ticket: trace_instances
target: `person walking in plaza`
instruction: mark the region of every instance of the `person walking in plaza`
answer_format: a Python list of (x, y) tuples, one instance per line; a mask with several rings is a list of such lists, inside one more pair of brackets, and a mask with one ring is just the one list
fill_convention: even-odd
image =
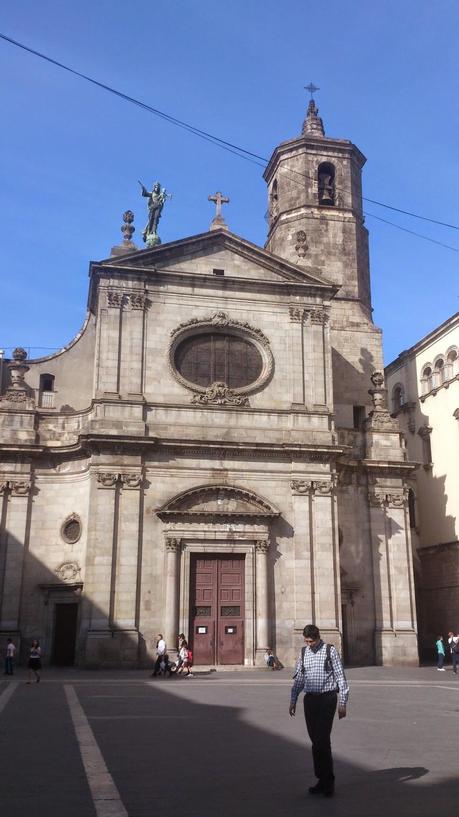
[(304, 691), (304, 712), (307, 730), (312, 744), (314, 771), (318, 783), (308, 789), (311, 795), (321, 794), (326, 797), (334, 796), (335, 780), (330, 738), (337, 704), (339, 719), (346, 717), (346, 710), (349, 693), (349, 688), (344, 672), (340, 657), (335, 647), (324, 643), (320, 636), (320, 630), (311, 624), (304, 627), (303, 634), (305, 645), (302, 649), (297, 661), (291, 693), (289, 712), (291, 717), (295, 716), (297, 700), (301, 692)]
[(459, 665), (459, 634), (455, 636), (451, 630), (448, 634), (448, 642), (451, 655), (452, 663), (452, 667), (454, 674), (457, 674), (457, 668)]
[(445, 671), (443, 666), (445, 657), (445, 649), (442, 635), (438, 635), (436, 643), (437, 657), (437, 671)]
[(33, 676), (35, 676), (36, 683), (40, 683), (41, 658), (41, 650), (38, 640), (33, 640), (30, 651), (28, 663), (29, 674), (29, 678), (27, 684), (31, 683)]
[(7, 675), (13, 675), (14, 667), (14, 661), (16, 650), (16, 648), (11, 638), (7, 638), (7, 641), (5, 651), (4, 674)]
[(161, 662), (167, 666), (167, 646), (162, 634), (160, 632), (158, 635), (158, 639), (156, 643), (156, 659), (152, 675), (152, 677), (156, 677), (160, 673), (161, 669)]
[(179, 655), (179, 659), (181, 663), (177, 670), (177, 674), (181, 674), (185, 668), (187, 671), (186, 677), (192, 676), (191, 668), (192, 666), (192, 652), (188, 645), (187, 641), (184, 639), (181, 646)]

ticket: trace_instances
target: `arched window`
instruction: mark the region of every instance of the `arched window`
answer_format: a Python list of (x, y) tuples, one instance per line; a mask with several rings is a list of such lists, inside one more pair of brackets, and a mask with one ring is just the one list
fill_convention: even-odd
[(459, 365), (458, 354), (457, 349), (453, 348), (447, 352), (446, 360), (444, 368), (445, 376), (445, 380), (450, 380), (458, 374), (459, 370)]
[(395, 413), (401, 408), (405, 401), (404, 394), (404, 388), (402, 384), (397, 384), (393, 387), (392, 394), (392, 411)]
[(40, 397), (39, 403), (41, 407), (48, 408), (54, 408), (54, 387), (55, 377), (50, 374), (44, 373), (40, 375), (40, 383), (39, 387)]
[(269, 219), (271, 223), (275, 219), (278, 214), (278, 184), (277, 179), (274, 179), (270, 190), (269, 197)]
[(335, 167), (330, 163), (326, 162), (319, 165), (318, 172), (318, 192), (319, 204), (330, 206), (335, 206)]
[(433, 383), (434, 387), (438, 387), (444, 382), (445, 378), (444, 360), (442, 356), (435, 361), (434, 367), (433, 378)]
[(422, 389), (422, 393), (425, 394), (429, 393), (433, 387), (433, 382), (432, 369), (430, 365), (431, 364), (427, 364), (422, 371), (421, 379)]
[(414, 491), (410, 488), (408, 492), (408, 502), (409, 524), (411, 529), (416, 529), (416, 499)]

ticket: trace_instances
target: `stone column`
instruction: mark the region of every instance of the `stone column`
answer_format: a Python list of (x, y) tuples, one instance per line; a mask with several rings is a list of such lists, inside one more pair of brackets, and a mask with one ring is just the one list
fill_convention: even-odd
[(125, 297), (126, 304), (122, 312), (121, 337), (120, 368), (120, 392), (125, 396), (140, 396), (143, 390), (144, 329), (145, 308), (147, 301), (143, 291), (128, 293)]
[(303, 337), (303, 322), (305, 310), (302, 306), (292, 305), (289, 308), (290, 322), (290, 359), (292, 391), (292, 406), (300, 406), (304, 407), (305, 403), (304, 378), (304, 360)]
[(2, 517), (4, 521), (4, 527), (1, 533), (3, 570), (0, 602), (1, 606), (0, 630), (9, 633), (19, 633), (19, 621), (24, 555), (24, 551), (26, 547), (27, 524), (31, 483), (26, 480), (11, 479), (0, 483), (0, 492), (3, 496), (4, 510)]
[(259, 540), (255, 542), (256, 558), (256, 664), (262, 664), (264, 660), (263, 655), (270, 643), (269, 595), (268, 590), (268, 554), (269, 544), (267, 540)]
[(173, 654), (175, 650), (175, 646), (179, 623), (179, 579), (178, 560), (181, 542), (180, 539), (172, 538), (167, 537), (165, 542), (166, 554), (165, 608), (164, 629), (164, 634), (169, 654)]

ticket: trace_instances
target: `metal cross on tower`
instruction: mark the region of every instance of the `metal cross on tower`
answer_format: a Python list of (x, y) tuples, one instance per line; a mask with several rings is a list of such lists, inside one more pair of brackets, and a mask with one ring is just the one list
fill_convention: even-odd
[(229, 203), (230, 199), (227, 197), (223, 196), (221, 192), (217, 191), (215, 195), (211, 196), (210, 194), (207, 199), (215, 203), (216, 207), (215, 219), (221, 219), (222, 217), (221, 212), (221, 208), (222, 204)]
[(317, 91), (321, 89), (320, 88), (316, 86), (311, 82), (308, 84), (310, 85), (304, 86), (305, 90), (309, 91), (311, 95), (311, 99), (313, 98), (313, 94)]

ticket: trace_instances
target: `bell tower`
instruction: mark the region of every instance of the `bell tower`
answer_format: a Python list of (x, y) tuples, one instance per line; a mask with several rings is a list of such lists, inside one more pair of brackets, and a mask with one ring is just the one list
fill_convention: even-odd
[(314, 269), (340, 288), (338, 298), (354, 299), (359, 301), (367, 314), (371, 314), (368, 248), (368, 234), (364, 224), (362, 208), (361, 172), (366, 159), (351, 141), (326, 137), (315, 101), (311, 97), (300, 136), (282, 143), (275, 149), (263, 176), (268, 184), (269, 206), (269, 230), (266, 249), (306, 268)]
[[(269, 207), (269, 232), (265, 248), (306, 270), (318, 273), (340, 289), (331, 302), (330, 317), (330, 335), (332, 350), (334, 412), (337, 427), (358, 429), (371, 408), (368, 393), (369, 379), (373, 371), (383, 369), (381, 332), (372, 322), (368, 243), (368, 235), (363, 219), (361, 174), (365, 158), (352, 141), (327, 137), (315, 101), (311, 98), (300, 135), (277, 146), (263, 175), (268, 185)], [(312, 85), (306, 90), (317, 90)]]

